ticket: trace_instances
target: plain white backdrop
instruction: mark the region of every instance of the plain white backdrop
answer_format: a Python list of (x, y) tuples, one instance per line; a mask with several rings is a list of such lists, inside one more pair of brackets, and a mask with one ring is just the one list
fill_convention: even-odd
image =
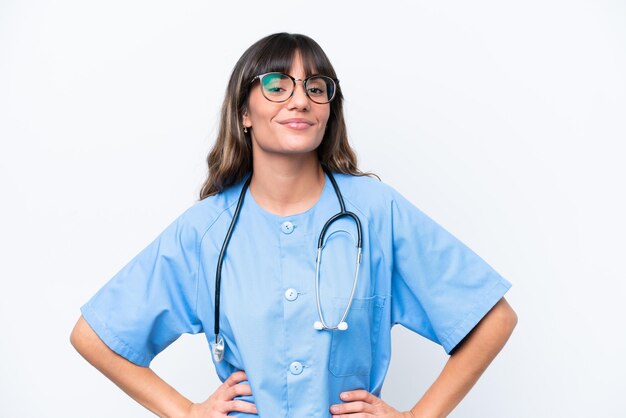
[[(205, 157), (215, 137), (219, 110), (230, 71), (245, 49), (263, 36), (280, 31), (303, 33), (315, 38), (329, 55), (342, 82), (351, 143), (357, 151), (361, 168), (375, 172), (481, 256), (514, 285), (506, 297), (519, 315), (519, 323), (506, 347), (451, 416), (458, 418), (624, 417), (626, 378), (625, 238), (626, 44), (626, 5), (624, 1), (571, 0), (398, 2), (309, 2), (111, 1), (105, 2), (0, 0), (0, 417), (152, 417), (83, 360), (69, 344), (69, 334), (79, 315), (79, 307), (179, 214), (195, 202), (206, 173)], [(399, 326), (393, 329), (393, 356), (382, 397), (397, 409), (410, 409), (436, 377), (448, 358), (442, 348)], [(204, 400), (219, 385), (204, 336), (183, 336), (154, 360), (153, 369), (194, 402)]]

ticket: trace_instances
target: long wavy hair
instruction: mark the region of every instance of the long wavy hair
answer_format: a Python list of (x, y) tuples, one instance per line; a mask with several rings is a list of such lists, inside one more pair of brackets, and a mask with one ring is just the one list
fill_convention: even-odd
[[(323, 74), (337, 79), (336, 73), (324, 51), (313, 39), (301, 34), (277, 33), (261, 39), (248, 48), (237, 62), (230, 77), (221, 111), (218, 136), (207, 157), (208, 175), (200, 191), (200, 200), (220, 192), (243, 179), (252, 169), (252, 149), (250, 133), (243, 133), (243, 115), (247, 109), (249, 96), (252, 86), (250, 82), (256, 75), (276, 71), (285, 73), (289, 71), (296, 52), (300, 54), (307, 77), (313, 74)], [(323, 139), (317, 151), (319, 161), (333, 171), (357, 176), (374, 175), (373, 173), (364, 173), (358, 169), (356, 155), (348, 142), (347, 133), (343, 111), (343, 97), (341, 88), (338, 82), (336, 96), (330, 104), (330, 114)]]

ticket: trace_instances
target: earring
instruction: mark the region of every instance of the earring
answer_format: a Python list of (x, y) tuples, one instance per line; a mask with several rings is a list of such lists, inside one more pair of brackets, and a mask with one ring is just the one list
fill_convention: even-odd
[(247, 127), (244, 127), (243, 130), (244, 133), (247, 133), (248, 132)]

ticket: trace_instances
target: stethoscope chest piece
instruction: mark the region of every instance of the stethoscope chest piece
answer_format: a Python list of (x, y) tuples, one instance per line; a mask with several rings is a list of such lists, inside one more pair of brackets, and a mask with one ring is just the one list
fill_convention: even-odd
[(216, 342), (211, 343), (211, 351), (215, 362), (221, 362), (224, 356), (224, 349), (225, 349), (223, 337), (219, 335)]
[[(331, 329), (333, 329), (329, 327), (325, 327), (323, 323), (320, 321), (315, 321), (313, 326), (315, 330)], [(347, 322), (343, 321), (339, 323), (335, 329), (339, 330), (344, 331), (348, 329), (348, 325)]]

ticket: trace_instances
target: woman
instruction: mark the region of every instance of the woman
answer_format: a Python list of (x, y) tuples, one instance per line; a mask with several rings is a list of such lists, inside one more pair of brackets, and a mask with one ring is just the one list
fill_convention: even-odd
[[(342, 108), (342, 92), (334, 70), (320, 46), (307, 36), (281, 33), (261, 39), (246, 51), (235, 66), (226, 93), (217, 140), (208, 157), (209, 175), (202, 189), (200, 201), (182, 214), (81, 308), (82, 314), (71, 336), (72, 343), (84, 357), (141, 404), (160, 416), (206, 417), (259, 415), (266, 418), (349, 416), (408, 417), (444, 417), (459, 403), (504, 344), (516, 325), (516, 315), (503, 297), (511, 285), (483, 260), (390, 187), (358, 170), (355, 155), (348, 143)], [(390, 357), (390, 329), (398, 323), (443, 346), (451, 356), (437, 380), (411, 411), (400, 412), (379, 398)], [(206, 332), (221, 385), (204, 403), (191, 403), (148, 368), (151, 359), (183, 333)], [(328, 220), (341, 211), (342, 215), (325, 227)]]

